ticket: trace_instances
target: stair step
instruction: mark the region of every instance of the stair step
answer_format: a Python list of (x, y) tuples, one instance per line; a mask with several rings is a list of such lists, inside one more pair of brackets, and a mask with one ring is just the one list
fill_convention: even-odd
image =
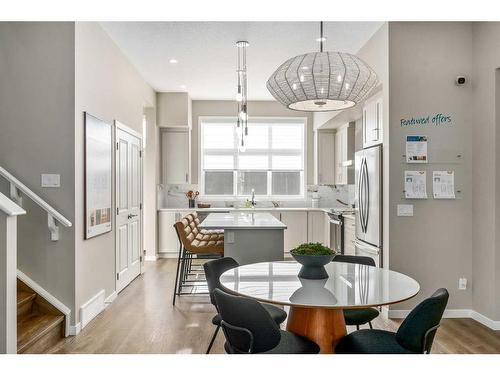
[(53, 335), (60, 338), (62, 330), (62, 324), (64, 320), (64, 315), (57, 315), (41, 313), (37, 311), (23, 316), (18, 320), (17, 329), (17, 352), (22, 353), (28, 350), (45, 336), (49, 336)]
[(17, 290), (17, 307), (18, 309), (24, 305), (32, 301), (36, 298), (36, 294), (30, 292)]

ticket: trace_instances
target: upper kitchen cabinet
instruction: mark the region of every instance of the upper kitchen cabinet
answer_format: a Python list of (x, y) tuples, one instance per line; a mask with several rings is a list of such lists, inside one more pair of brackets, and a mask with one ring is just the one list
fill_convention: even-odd
[(161, 93), (157, 93), (157, 123), (159, 127), (187, 128), (191, 129), (192, 120), (191, 101), (188, 93), (184, 92), (165, 92)]
[(350, 122), (338, 127), (335, 136), (335, 184), (338, 185), (354, 184), (354, 164), (355, 142), (355, 122)]
[(363, 108), (363, 148), (365, 148), (380, 144), (383, 142), (383, 116), (382, 95), (376, 95), (376, 96), (367, 100)]
[(314, 154), (315, 168), (315, 184), (320, 185), (335, 185), (335, 130), (317, 130), (315, 133), (315, 147), (316, 149)]
[(186, 184), (190, 182), (190, 133), (189, 129), (175, 128), (170, 128), (161, 130), (162, 178), (162, 184)]

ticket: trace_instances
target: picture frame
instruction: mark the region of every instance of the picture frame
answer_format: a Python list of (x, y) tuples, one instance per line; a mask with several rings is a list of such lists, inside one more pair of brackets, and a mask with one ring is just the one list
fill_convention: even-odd
[(84, 112), (84, 191), (85, 215), (84, 238), (89, 239), (111, 231), (112, 227), (112, 154), (113, 150), (112, 129), (111, 125), (88, 113)]

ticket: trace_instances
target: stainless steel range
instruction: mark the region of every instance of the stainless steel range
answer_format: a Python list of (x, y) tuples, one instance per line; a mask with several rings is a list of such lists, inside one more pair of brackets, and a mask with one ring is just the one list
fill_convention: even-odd
[(345, 207), (347, 208), (334, 208), (328, 213), (330, 222), (330, 248), (336, 251), (337, 253), (344, 254), (344, 221), (343, 214), (350, 214), (354, 213), (353, 209)]

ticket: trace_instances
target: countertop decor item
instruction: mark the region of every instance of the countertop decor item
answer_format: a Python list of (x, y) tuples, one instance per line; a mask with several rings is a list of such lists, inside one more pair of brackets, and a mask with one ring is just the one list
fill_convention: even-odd
[(323, 279), (328, 278), (328, 274), (325, 269), (324, 266), (332, 261), (336, 253), (335, 251), (319, 243), (305, 243), (290, 251), (290, 253), (296, 261), (302, 265), (301, 269), (298, 275), (299, 278), (310, 279)]
[(210, 208), (211, 206), (211, 204), (203, 203), (199, 203), (197, 204), (198, 208)]
[(190, 190), (186, 193), (186, 197), (188, 198), (188, 207), (191, 208), (195, 208), (195, 201), (199, 194), (198, 190), (197, 192)]
[(281, 64), (267, 81), (267, 88), (276, 100), (291, 109), (301, 111), (335, 111), (352, 107), (364, 100), (368, 94), (378, 83), (377, 75), (369, 65), (353, 54), (341, 52), (323, 52), (323, 43), (327, 40), (323, 35), (323, 22), (320, 22), (320, 36), (317, 40), (320, 44), (320, 52), (313, 52), (293, 57)]

